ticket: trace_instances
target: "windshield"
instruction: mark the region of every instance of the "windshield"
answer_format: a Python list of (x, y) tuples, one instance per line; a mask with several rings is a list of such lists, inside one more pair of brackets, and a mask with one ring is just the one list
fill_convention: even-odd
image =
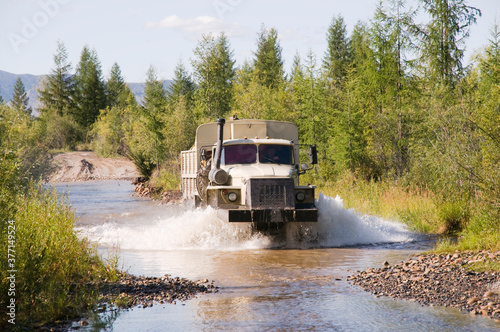
[[(251, 144), (234, 144), (232, 145), (227, 145), (223, 147), (221, 158), (221, 163), (224, 165), (239, 164), (251, 164), (257, 162), (257, 145)], [(258, 146), (259, 158), (259, 163), (270, 163), (291, 165), (293, 161), (292, 158), (292, 148), (290, 145), (270, 144), (261, 144)]]
[(237, 144), (233, 145), (228, 145), (223, 147), (221, 158), (221, 163), (225, 165), (236, 164), (250, 164), (256, 162), (257, 149), (256, 145), (250, 144)]
[(259, 163), (268, 163), (285, 164), (289, 165), (292, 164), (291, 151), (291, 146), (287, 145), (265, 144), (261, 144), (259, 147)]

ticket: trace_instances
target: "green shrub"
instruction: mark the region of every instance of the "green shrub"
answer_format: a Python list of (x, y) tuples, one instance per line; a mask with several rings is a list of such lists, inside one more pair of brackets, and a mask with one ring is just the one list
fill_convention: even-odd
[(159, 191), (179, 190), (180, 186), (180, 179), (181, 179), (179, 166), (172, 163), (170, 163), (163, 166), (160, 172), (155, 172), (151, 178), (149, 183), (150, 187), (159, 188)]
[[(67, 204), (58, 201), (55, 191), (48, 191), (32, 185), (26, 195), (19, 195), (16, 201), (16, 211), (13, 219), (3, 221), (2, 229), (13, 230), (8, 225), (15, 226), (14, 241), (3, 233), (0, 251), (3, 257), (7, 257), (7, 243), (15, 245), (15, 259), (14, 263), (15, 277), (16, 326), (30, 328), (60, 319), (67, 319), (81, 315), (93, 305), (97, 299), (99, 282), (107, 277), (108, 270), (88, 241), (79, 239), (73, 229), (75, 217)], [(1, 290), (0, 301), (3, 308), (14, 298), (8, 295), (10, 281), (6, 279), (8, 271), (12, 270), (12, 266), (7, 266), (7, 259), (1, 261)], [(9, 316), (1, 315), (0, 326), (10, 326), (7, 320)]]
[(439, 207), (438, 216), (441, 223), (441, 229), (440, 233), (445, 234), (458, 234), (464, 227), (470, 218), (468, 210), (465, 206), (465, 202), (445, 202)]

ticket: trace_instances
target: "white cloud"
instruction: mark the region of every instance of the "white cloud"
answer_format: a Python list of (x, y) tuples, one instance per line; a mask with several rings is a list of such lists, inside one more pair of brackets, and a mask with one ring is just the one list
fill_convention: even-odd
[(239, 36), (245, 33), (244, 29), (236, 22), (230, 23), (221, 20), (210, 16), (199, 16), (195, 18), (181, 18), (176, 15), (171, 15), (158, 22), (150, 21), (145, 23), (145, 28), (173, 28), (190, 34), (211, 33), (217, 34), (223, 32), (230, 37)]

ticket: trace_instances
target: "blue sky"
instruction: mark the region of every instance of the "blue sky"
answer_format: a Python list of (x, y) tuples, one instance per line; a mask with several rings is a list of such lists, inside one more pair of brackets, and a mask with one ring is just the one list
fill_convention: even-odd
[[(263, 24), (278, 30), (286, 71), (290, 70), (293, 57), (297, 53), (303, 57), (311, 50), (316, 56), (319, 64), (326, 50), (326, 31), (333, 17), (340, 14), (345, 20), (349, 34), (358, 20), (368, 22), (374, 14), (377, 0), (227, 0), (160, 1), (154, 0), (0, 0), (0, 70), (18, 74), (47, 74), (53, 66), (53, 58), (58, 40), (64, 41), (74, 70), (79, 60), (80, 54), (85, 44), (96, 50), (106, 77), (113, 63), (117, 61), (127, 82), (143, 82), (148, 67), (153, 64), (157, 69), (161, 79), (171, 79), (177, 63), (181, 60), (189, 70), (193, 51), (203, 34), (226, 32), (238, 66), (246, 60), (251, 60), (256, 47), (257, 34)], [(467, 45), (466, 61), (472, 53), (487, 44), (491, 30), (500, 12), (500, 0), (469, 0), (468, 4), (482, 10), (483, 14), (472, 29)], [(409, 0), (408, 5), (416, 6), (416, 0)]]

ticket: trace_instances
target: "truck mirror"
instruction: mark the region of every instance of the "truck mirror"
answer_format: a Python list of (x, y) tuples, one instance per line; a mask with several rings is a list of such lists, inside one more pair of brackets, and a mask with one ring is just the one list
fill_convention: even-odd
[(309, 146), (309, 155), (310, 163), (313, 165), (317, 164), (317, 152), (316, 145), (313, 145)]
[(302, 171), (306, 171), (308, 169), (308, 165), (306, 163), (302, 163), (300, 166), (300, 167)]
[(201, 149), (200, 152), (200, 156), (201, 160), (206, 160), (207, 158), (206, 150), (205, 149)]

